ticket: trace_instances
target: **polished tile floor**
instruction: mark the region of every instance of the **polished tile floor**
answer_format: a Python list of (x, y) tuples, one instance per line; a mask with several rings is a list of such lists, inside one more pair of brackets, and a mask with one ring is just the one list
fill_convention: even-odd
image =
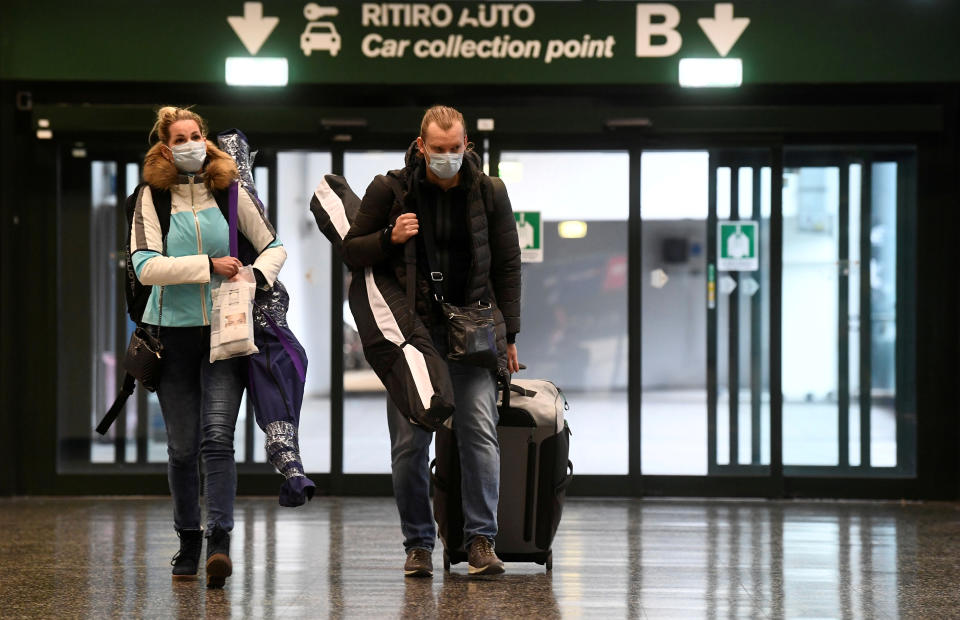
[(178, 546), (171, 528), (169, 500), (157, 498), (0, 498), (0, 618), (457, 618), (957, 618), (960, 611), (960, 505), (941, 503), (811, 502), (569, 499), (554, 546), (554, 571), (532, 564), (508, 563), (506, 576), (470, 579), (462, 563), (444, 575), (440, 549), (433, 554), (437, 570), (433, 580), (404, 580), (398, 518), (391, 498), (318, 498), (302, 509), (279, 508), (273, 498), (240, 498), (233, 544), (234, 574), (223, 591), (206, 591), (201, 582), (171, 583), (168, 561)]

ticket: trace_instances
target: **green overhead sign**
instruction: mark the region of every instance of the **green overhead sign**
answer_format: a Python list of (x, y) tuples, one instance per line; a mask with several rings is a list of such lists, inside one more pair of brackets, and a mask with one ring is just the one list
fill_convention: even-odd
[(208, 0), (203, 2), (103, 0), (70, 3), (59, 0), (5, 0), (0, 28), (0, 76), (4, 79), (224, 83), (227, 58), (285, 59), (290, 84), (677, 84), (680, 59), (740, 59), (744, 84), (823, 83), (960, 82), (960, 3), (953, 0), (838, 0), (708, 2), (700, 0), (664, 2), (550, 2), (335, 2)]

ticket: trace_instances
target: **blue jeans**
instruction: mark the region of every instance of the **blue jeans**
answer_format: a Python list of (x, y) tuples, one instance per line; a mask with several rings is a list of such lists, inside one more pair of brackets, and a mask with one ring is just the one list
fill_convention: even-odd
[(174, 524), (177, 531), (201, 529), (199, 457), (203, 457), (208, 531), (217, 525), (229, 532), (234, 527), (233, 510), (236, 491), (236, 466), (234, 458), (234, 432), (244, 387), (247, 359), (241, 357), (209, 363), (210, 327), (162, 327), (158, 333), (164, 347), (164, 361), (157, 392), (167, 432), (168, 458), (168, 481), (174, 505)]
[[(500, 456), (498, 438), (497, 382), (493, 371), (448, 361), (454, 391), (455, 407), (453, 422), (457, 437), (461, 467), (462, 506), (464, 515), (464, 540), (467, 547), (477, 535), (493, 539), (497, 533), (497, 514), (500, 474)], [(435, 547), (436, 530), (429, 497), (429, 447), (433, 434), (409, 422), (388, 398), (388, 422), (391, 444), (393, 490), (400, 515), (405, 550), (420, 548), (431, 550)]]

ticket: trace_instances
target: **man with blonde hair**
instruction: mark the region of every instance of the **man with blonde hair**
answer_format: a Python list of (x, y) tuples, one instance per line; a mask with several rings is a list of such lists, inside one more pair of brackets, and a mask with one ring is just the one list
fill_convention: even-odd
[[(429, 330), (439, 353), (447, 352), (447, 328), (438, 297), (456, 306), (492, 303), (499, 309), (497, 324), (500, 370), (513, 373), (519, 369), (515, 339), (520, 327), (521, 262), (517, 231), (510, 202), (502, 182), (483, 173), (480, 158), (469, 148), (463, 114), (448, 106), (433, 106), (424, 113), (419, 135), (407, 151), (404, 168), (377, 176), (366, 191), (352, 227), (343, 242), (344, 259), (354, 266), (390, 265), (402, 287), (406, 288), (408, 276), (415, 278), (415, 312)], [(448, 360), (454, 391), (455, 410), (453, 415), (462, 472), (461, 485), (464, 531), (470, 574), (499, 574), (505, 569), (494, 551), (499, 494), (500, 458), (497, 434), (497, 375), (490, 369)], [(388, 403), (388, 422), (391, 438), (393, 483), (407, 555), (404, 570), (406, 576), (431, 576), (436, 529), (430, 505), (428, 457), (432, 433), (409, 422), (392, 403)], [(408, 241), (416, 246), (416, 272), (409, 275), (403, 252)]]

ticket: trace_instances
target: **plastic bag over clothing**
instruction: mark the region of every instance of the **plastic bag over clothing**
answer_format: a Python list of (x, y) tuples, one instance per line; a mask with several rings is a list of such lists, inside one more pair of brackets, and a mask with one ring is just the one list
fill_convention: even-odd
[[(363, 347), (365, 358), (385, 387), (391, 400), (411, 422), (433, 431), (452, 414), (454, 405), (453, 389), (446, 361), (437, 351), (427, 329), (409, 306), (406, 293), (389, 267), (376, 266), (353, 269), (348, 295), (348, 300)], [(342, 254), (342, 243), (359, 209), (360, 201), (342, 176), (329, 174), (324, 176), (311, 199), (310, 206), (320, 230), (330, 241), (337, 252)]]
[[(313, 497), (316, 484), (305, 475), (299, 448), (298, 429), (306, 376), (307, 357), (303, 348), (287, 325), (286, 316), (289, 304), (289, 296), (283, 285), (278, 279), (269, 290), (257, 290), (253, 306), (254, 341), (259, 352), (248, 358), (248, 395), (253, 405), (257, 424), (265, 434), (265, 447), (268, 460), (285, 478), (279, 493), (279, 503), (283, 506), (300, 506)], [(263, 206), (257, 195), (252, 176), (252, 159), (246, 137), (239, 130), (233, 129), (218, 134), (219, 147), (235, 159), (240, 175), (239, 182), (262, 211)], [(231, 196), (231, 254), (237, 257), (236, 226), (236, 199)]]

